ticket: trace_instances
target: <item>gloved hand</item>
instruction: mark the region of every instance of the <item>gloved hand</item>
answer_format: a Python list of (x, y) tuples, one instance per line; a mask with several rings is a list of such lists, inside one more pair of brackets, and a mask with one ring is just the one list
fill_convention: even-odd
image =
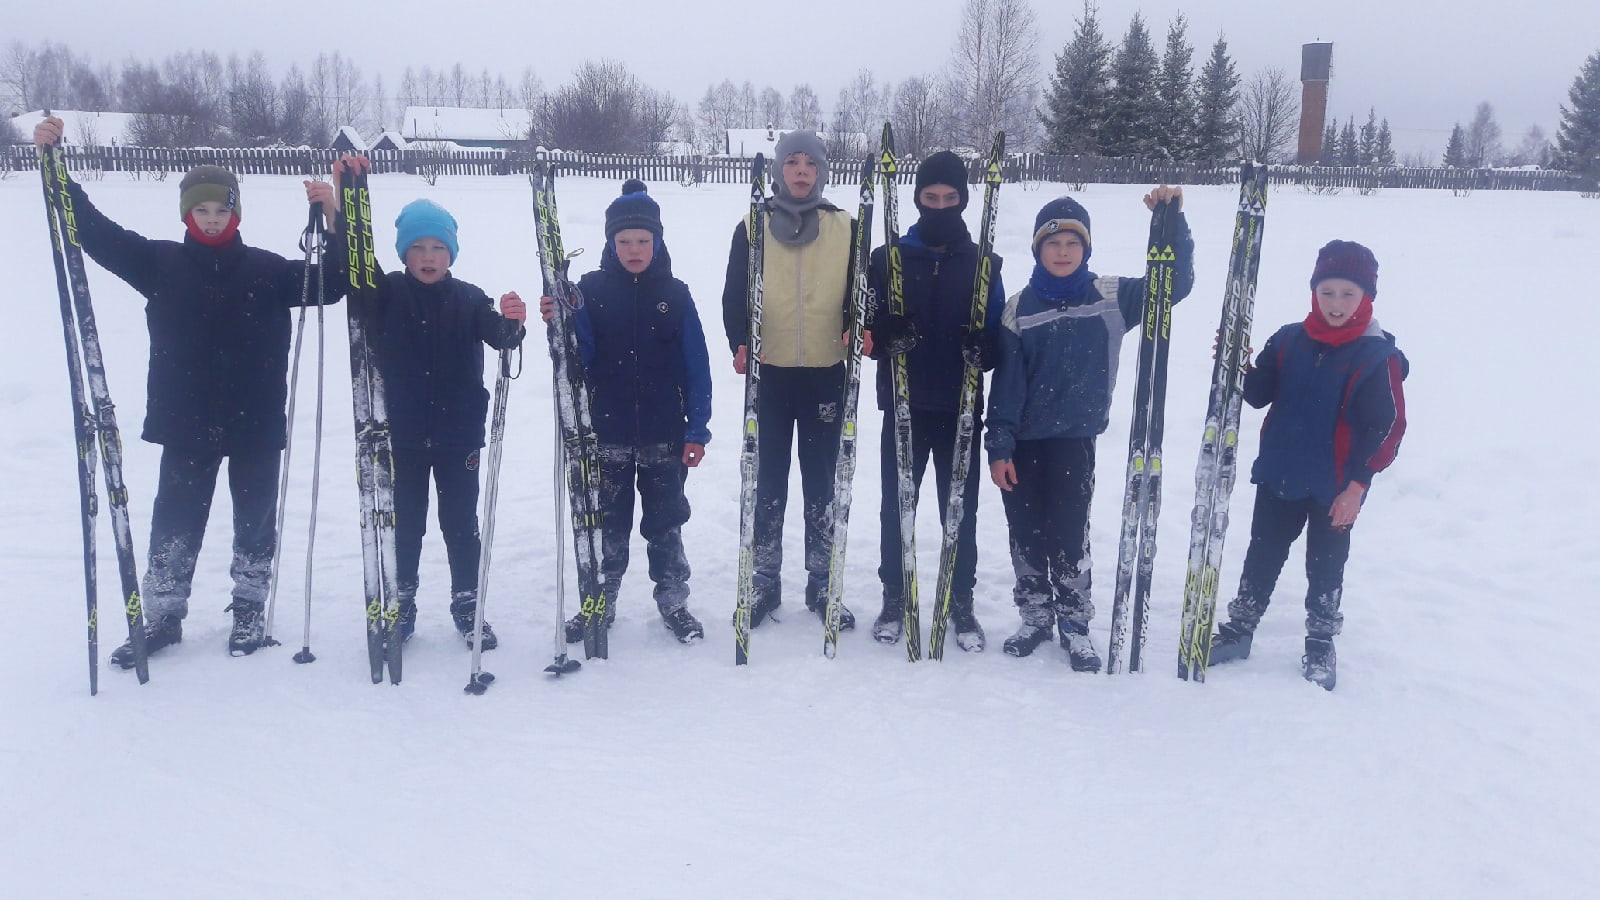
[(962, 355), (965, 363), (985, 372), (993, 370), (998, 360), (998, 350), (994, 346), (986, 330), (980, 329), (975, 331), (969, 330), (964, 336), (962, 342)]
[(906, 316), (898, 315), (887, 315), (880, 318), (871, 330), (873, 339), (873, 354), (875, 358), (905, 354), (915, 347), (919, 338), (914, 321)]

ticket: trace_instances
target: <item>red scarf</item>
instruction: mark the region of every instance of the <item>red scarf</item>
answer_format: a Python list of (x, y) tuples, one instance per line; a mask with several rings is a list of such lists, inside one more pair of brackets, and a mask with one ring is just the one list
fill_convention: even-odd
[(221, 233), (215, 236), (209, 236), (200, 230), (196, 223), (192, 213), (184, 218), (188, 234), (204, 245), (215, 248), (225, 247), (233, 241), (237, 233), (239, 225), (239, 218), (237, 214), (230, 216), (228, 223)]
[(1346, 324), (1336, 327), (1328, 324), (1317, 307), (1315, 291), (1312, 295), (1312, 310), (1303, 323), (1305, 330), (1313, 340), (1336, 347), (1352, 342), (1364, 334), (1373, 316), (1373, 301), (1370, 295), (1364, 295), (1357, 309)]

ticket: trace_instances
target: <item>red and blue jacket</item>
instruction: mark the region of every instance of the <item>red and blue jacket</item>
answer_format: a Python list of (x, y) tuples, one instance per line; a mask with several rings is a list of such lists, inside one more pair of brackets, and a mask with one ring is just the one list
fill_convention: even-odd
[(1393, 463), (1407, 426), (1402, 382), (1409, 372), (1409, 363), (1391, 336), (1372, 322), (1363, 336), (1337, 347), (1311, 339), (1302, 323), (1286, 324), (1268, 341), (1245, 380), (1244, 398), (1253, 408), (1271, 407), (1262, 425), (1260, 451), (1252, 470), (1252, 481), (1287, 501), (1311, 499), (1326, 507), (1353, 481), (1369, 488), (1374, 475)]

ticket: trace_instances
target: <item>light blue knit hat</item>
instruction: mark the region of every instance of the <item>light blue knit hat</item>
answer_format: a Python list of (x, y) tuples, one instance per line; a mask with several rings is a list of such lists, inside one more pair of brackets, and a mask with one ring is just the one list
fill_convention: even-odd
[(444, 243), (450, 252), (450, 260), (453, 265), (458, 255), (457, 221), (447, 210), (432, 201), (425, 199), (417, 199), (407, 204), (401, 211), (395, 222), (397, 230), (396, 250), (403, 263), (408, 248), (419, 239), (432, 237)]

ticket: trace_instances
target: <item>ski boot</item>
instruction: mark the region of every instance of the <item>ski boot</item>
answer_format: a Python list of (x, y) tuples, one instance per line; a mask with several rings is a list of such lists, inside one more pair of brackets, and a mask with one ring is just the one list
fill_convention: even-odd
[(1061, 646), (1067, 651), (1071, 668), (1078, 672), (1100, 672), (1102, 661), (1088, 634), (1071, 631), (1062, 631), (1060, 635)]
[(704, 637), (703, 625), (689, 612), (685, 605), (662, 614), (663, 623), (666, 628), (671, 631), (680, 643), (689, 644)]
[[(472, 649), (475, 613), (477, 604), (477, 591), (462, 591), (454, 594), (451, 604), (450, 610), (456, 629), (463, 637), (469, 649)], [(486, 621), (481, 621), (481, 651), (497, 649), (498, 640), (490, 624)]]
[(1232, 622), (1228, 622), (1219, 626), (1211, 641), (1208, 665), (1214, 665), (1247, 659), (1250, 654), (1254, 632)]
[[(170, 645), (182, 642), (182, 619), (174, 615), (159, 615), (145, 621), (144, 627), (145, 648), (147, 656)], [(124, 669), (130, 669), (136, 666), (134, 649), (130, 639), (110, 654), (110, 662)]]
[(1317, 684), (1329, 691), (1333, 690), (1336, 683), (1336, 654), (1331, 638), (1316, 638), (1308, 636), (1304, 641), (1305, 653), (1302, 659), (1302, 674), (1307, 681)]
[(233, 623), (228, 642), (229, 655), (236, 657), (250, 655), (262, 645), (264, 633), (263, 603), (236, 599), (224, 610), (233, 612)]

